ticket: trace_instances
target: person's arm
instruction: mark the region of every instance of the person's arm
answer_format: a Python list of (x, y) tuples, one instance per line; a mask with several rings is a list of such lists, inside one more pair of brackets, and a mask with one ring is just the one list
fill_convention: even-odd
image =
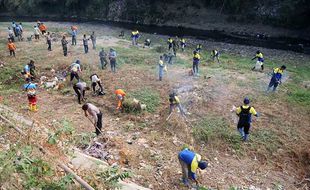
[(238, 117), (241, 111), (241, 107), (238, 107), (236, 110), (236, 114)]
[(85, 117), (88, 117), (87, 110), (84, 110)]
[(257, 58), (256, 54), (252, 59), (253, 60)]
[(259, 116), (259, 112), (258, 114), (255, 109), (253, 108), (255, 107), (251, 107), (250, 112), (251, 114), (257, 117)]

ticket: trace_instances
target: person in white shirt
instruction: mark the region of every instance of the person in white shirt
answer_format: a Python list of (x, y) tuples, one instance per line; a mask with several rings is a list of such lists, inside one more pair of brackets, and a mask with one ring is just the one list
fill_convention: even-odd
[[(101, 80), (99, 78), (97, 74), (94, 74), (90, 76), (90, 77), (92, 84), (91, 84), (93, 91), (94, 95), (98, 94), (99, 95), (104, 95), (105, 93), (103, 92), (103, 88), (101, 84)], [(96, 87), (98, 83), (99, 88), (98, 91), (96, 91)]]
[(82, 108), (84, 111), (86, 117), (88, 118), (88, 114), (92, 117), (94, 121), (93, 123), (96, 129), (96, 134), (97, 136), (101, 134), (102, 133), (101, 128), (102, 130), (102, 117), (103, 115), (101, 111), (94, 105), (90, 103), (85, 103), (82, 107)]

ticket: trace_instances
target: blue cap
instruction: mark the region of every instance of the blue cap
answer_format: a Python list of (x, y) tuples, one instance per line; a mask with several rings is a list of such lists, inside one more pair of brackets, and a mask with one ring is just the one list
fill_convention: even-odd
[(207, 168), (208, 164), (209, 163), (205, 161), (201, 161), (198, 163), (198, 167), (203, 170)]
[(249, 98), (246, 97), (244, 100), (244, 104), (249, 104), (250, 102)]

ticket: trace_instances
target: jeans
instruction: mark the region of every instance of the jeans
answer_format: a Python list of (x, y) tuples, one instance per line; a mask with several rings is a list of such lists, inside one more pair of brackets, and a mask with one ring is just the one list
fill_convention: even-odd
[(88, 53), (88, 45), (84, 45), (84, 52), (87, 53)]
[(97, 136), (101, 134), (102, 133), (101, 128), (102, 130), (102, 118), (103, 114), (100, 112), (101, 113), (97, 114), (97, 118), (98, 120), (96, 124), (96, 134)]
[(79, 82), (80, 80), (79, 76), (77, 72), (73, 72), (73, 70), (70, 74), (70, 81), (72, 81), (75, 77)]
[(15, 51), (14, 50), (10, 50), (10, 56), (14, 55), (13, 56), (15, 57)]
[(106, 67), (107, 63), (108, 63), (106, 58), (105, 57), (101, 57), (100, 59), (101, 69), (104, 69)]
[(67, 56), (67, 46), (63, 46), (63, 52), (64, 56)]
[(193, 62), (193, 72), (194, 74), (198, 74), (199, 69), (198, 68), (199, 62)]
[(116, 60), (112, 59), (110, 60), (111, 70), (111, 71), (115, 73), (116, 71)]
[(178, 159), (182, 169), (182, 180), (185, 185), (189, 185), (189, 180), (188, 182), (189, 176), (190, 167), (178, 156)]
[(93, 49), (96, 49), (96, 40), (92, 40)]
[(96, 92), (96, 88), (95, 90), (97, 83), (99, 85), (100, 91), (101, 92), (103, 92), (103, 88), (100, 81), (96, 82), (92, 82), (92, 86), (94, 94)]
[(73, 88), (76, 93), (78, 97), (78, 101), (80, 105), (81, 103), (81, 98), (84, 98), (85, 94), (85, 90), (84, 89), (81, 93), (80, 90), (75, 84), (73, 87)]
[(271, 87), (273, 87), (273, 91), (275, 91), (279, 84), (279, 80), (278, 82), (274, 77), (272, 77), (268, 86), (267, 92), (268, 91), (269, 91)]
[(237, 129), (239, 132), (244, 141), (247, 141), (248, 140), (249, 132), (251, 124), (249, 123), (245, 123), (239, 122), (237, 126)]
[(49, 39), (47, 42), (48, 46), (48, 50), (51, 51), (52, 50), (51, 47), (51, 41)]
[(76, 36), (72, 36), (72, 45), (76, 45)]

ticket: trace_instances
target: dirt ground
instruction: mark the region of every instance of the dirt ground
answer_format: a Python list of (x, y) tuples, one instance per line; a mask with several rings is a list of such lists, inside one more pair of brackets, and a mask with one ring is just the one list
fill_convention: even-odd
[[(115, 162), (131, 170), (134, 174), (132, 181), (152, 189), (188, 189), (180, 184), (181, 170), (177, 158), (178, 151), (186, 144), (193, 146), (196, 151), (209, 161), (209, 166), (206, 171), (201, 171), (199, 175), (200, 182), (206, 187), (214, 189), (228, 189), (232, 187), (266, 189), (307, 189), (302, 180), (310, 174), (305, 173), (305, 167), (294, 153), (304, 151), (309, 154), (310, 130), (309, 112), (300, 111), (298, 107), (293, 107), (282, 101), (276, 99), (272, 102), (266, 102), (264, 92), (269, 80), (268, 72), (242, 72), (238, 70), (223, 69), (216, 65), (202, 65), (200, 78), (188, 76), (191, 57), (186, 53), (180, 53), (179, 59), (189, 64), (176, 64), (169, 66), (162, 82), (157, 80), (157, 63), (144, 60), (145, 64), (141, 66), (129, 63), (119, 65), (116, 74), (111, 73), (109, 68), (105, 70), (100, 70), (98, 57), (99, 47), (104, 47), (106, 51), (111, 47), (126, 49), (132, 48), (129, 40), (116, 38), (117, 33), (121, 29), (97, 25), (79, 24), (78, 46), (74, 47), (69, 44), (69, 57), (63, 57), (61, 45), (59, 41), (53, 43), (53, 51), (47, 52), (45, 40), (26, 42), (17, 42), (17, 56), (22, 58), (9, 58), (5, 50), (1, 51), (1, 59), (9, 64), (17, 64), (21, 66), (28, 62), (29, 57), (36, 60), (36, 65), (41, 75), (50, 75), (50, 68), (61, 70), (77, 59), (81, 60), (82, 64), (86, 69), (82, 74), (82, 79), (89, 83), (88, 74), (97, 73), (102, 80), (107, 95), (100, 97), (92, 97), (91, 92), (87, 93), (87, 102), (93, 103), (99, 107), (103, 113), (104, 123), (104, 134), (114, 143), (105, 150), (114, 156), (109, 160), (111, 164)], [(252, 133), (257, 133), (257, 129), (271, 129), (278, 131), (278, 124), (297, 127), (295, 132), (299, 138), (292, 140), (289, 134), (282, 132), (275, 133), (286, 139), (287, 150), (279, 149), (270, 155), (263, 150), (250, 148), (257, 142), (242, 143), (241, 147), (247, 151), (243, 154), (239, 154), (229, 147), (221, 146), (217, 147), (216, 144), (200, 142), (193, 137), (191, 126), (208, 115), (220, 115), (227, 119), (231, 128), (235, 128), (236, 117), (230, 111), (233, 105), (237, 106), (241, 104), (245, 94), (255, 100), (255, 109), (262, 113), (262, 117), (254, 119)], [(38, 95), (39, 112), (31, 114), (27, 109), (27, 103), (24, 93), (15, 93), (5, 97), (8, 105), (23, 114), (40, 123), (48, 124), (54, 121), (68, 120), (72, 123), (77, 133), (92, 132), (94, 128), (87, 118), (85, 118), (72, 90), (65, 94), (56, 91), (40, 88)], [(124, 88), (128, 93), (147, 87), (157, 91), (161, 97), (160, 105), (154, 113), (144, 113), (136, 115), (120, 113), (115, 110), (116, 100), (113, 93), (116, 87)], [(168, 94), (173, 90), (177, 91), (188, 114), (188, 123), (178, 114), (174, 114), (169, 121), (164, 121), (168, 115)], [(97, 31), (97, 50), (92, 49), (89, 41), (90, 52), (84, 55), (81, 39), (82, 32), (89, 33), (93, 30)], [(50, 22), (46, 24), (53, 30), (60, 28), (66, 32), (71, 24)], [(146, 54), (153, 50), (138, 48), (135, 53), (140, 54)], [(299, 146), (300, 150), (290, 151), (297, 143), (303, 143), (305, 147)], [(5, 39), (4, 27), (1, 27), (0, 37)], [(286, 52), (286, 56), (295, 56), (295, 53)], [(24, 36), (29, 36), (32, 31), (28, 29)], [(249, 83), (248, 78), (254, 79)], [(281, 56), (284, 51), (279, 51)], [(119, 57), (125, 56), (119, 53)], [(128, 160), (124, 164), (123, 159)], [(278, 93), (283, 94), (283, 90)]]

